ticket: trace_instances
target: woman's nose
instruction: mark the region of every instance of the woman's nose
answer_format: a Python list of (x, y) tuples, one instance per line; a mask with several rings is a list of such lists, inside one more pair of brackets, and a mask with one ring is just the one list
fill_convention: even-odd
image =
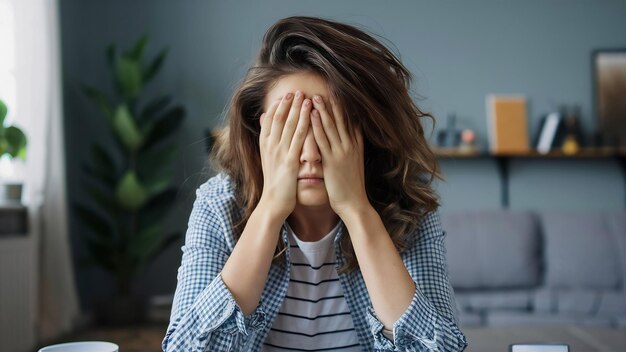
[(300, 158), (301, 163), (308, 162), (321, 162), (321, 154), (318, 147), (313, 133), (312, 126), (309, 126), (308, 132), (304, 142)]

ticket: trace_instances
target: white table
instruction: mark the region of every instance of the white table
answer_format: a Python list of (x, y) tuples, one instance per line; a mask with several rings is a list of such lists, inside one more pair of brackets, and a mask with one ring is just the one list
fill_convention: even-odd
[(487, 327), (483, 328), (473, 327), (460, 327), (468, 339), (469, 347), (464, 351), (471, 352), (507, 352), (510, 344), (515, 343), (556, 342), (567, 343), (570, 347), (570, 352), (577, 352), (605, 351), (609, 352), (626, 351), (626, 329), (620, 329), (596, 327), (565, 326), (561, 327), (521, 326), (519, 327)]

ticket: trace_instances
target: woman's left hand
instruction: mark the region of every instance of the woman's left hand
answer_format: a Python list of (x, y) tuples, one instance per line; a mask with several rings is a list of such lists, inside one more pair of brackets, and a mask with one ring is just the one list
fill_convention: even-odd
[(311, 122), (315, 139), (321, 153), (325, 187), (327, 191), (330, 204), (334, 212), (342, 218), (351, 212), (363, 210), (371, 206), (368, 200), (365, 188), (364, 167), (364, 146), (362, 132), (358, 129), (354, 131), (354, 138), (348, 133), (342, 111), (336, 103), (332, 101), (328, 104), (319, 96), (315, 96), (312, 100), (314, 104), (314, 109), (311, 114)]

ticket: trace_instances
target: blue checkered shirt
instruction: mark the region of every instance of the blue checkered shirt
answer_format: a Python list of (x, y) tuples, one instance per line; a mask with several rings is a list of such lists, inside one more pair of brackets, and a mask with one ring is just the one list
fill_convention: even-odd
[[(272, 264), (259, 305), (251, 315), (245, 316), (222, 280), (220, 273), (235, 245), (233, 225), (244, 214), (235, 204), (233, 187), (228, 176), (221, 172), (199, 187), (188, 224), (181, 265), (178, 270), (177, 283), (168, 329), (162, 343), (163, 351), (259, 351), (280, 308), (288, 288), (290, 273), (290, 265), (283, 266)], [(462, 351), (467, 345), (466, 338), (458, 327), (454, 309), (454, 293), (447, 276), (444, 242), (445, 233), (442, 229), (438, 210), (428, 214), (421, 222), (415, 234), (417, 240), (411, 248), (402, 253), (403, 262), (416, 284), (417, 290), (408, 308), (393, 326), (394, 340), (389, 340), (382, 332), (384, 325), (376, 318), (361, 272), (357, 270), (339, 276), (361, 346), (363, 351)], [(344, 258), (339, 249), (339, 239), (345, 227), (342, 223), (334, 241), (338, 267), (344, 263)], [(282, 240), (288, 245), (288, 234), (284, 223), (281, 229)], [(289, 264), (289, 245), (284, 257)]]

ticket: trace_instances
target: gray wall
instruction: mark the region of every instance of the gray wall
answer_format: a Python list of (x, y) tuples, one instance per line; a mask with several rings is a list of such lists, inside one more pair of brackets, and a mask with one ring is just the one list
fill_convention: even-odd
[[(596, 48), (626, 48), (626, 2), (622, 1), (394, 1), (247, 1), (61, 0), (61, 24), (69, 193), (70, 201), (81, 201), (85, 196), (78, 187), (81, 161), (87, 158), (87, 150), (92, 140), (107, 140), (99, 131), (105, 127), (97, 111), (77, 88), (80, 81), (103, 87), (109, 83), (103, 52), (107, 44), (113, 42), (126, 48), (144, 31), (152, 37), (149, 54), (164, 46), (170, 47), (170, 56), (162, 72), (147, 94), (170, 93), (189, 111), (186, 123), (179, 137), (183, 148), (177, 178), (182, 190), (171, 221), (171, 227), (185, 229), (195, 188), (209, 176), (204, 170), (204, 152), (203, 129), (216, 126), (233, 88), (242, 77), (257, 50), (264, 31), (276, 20), (291, 15), (323, 16), (357, 25), (385, 38), (394, 45), (402, 60), (415, 76), (414, 90), (422, 108), (435, 114), (438, 130), (448, 112), (456, 112), (460, 126), (475, 129), (479, 141), (486, 143), (485, 95), (489, 93), (517, 93), (526, 95), (530, 103), (530, 131), (534, 131), (540, 115), (563, 103), (577, 103), (582, 105), (582, 126), (587, 133), (595, 126), (592, 112), (590, 54)], [(514, 209), (624, 209), (624, 180), (616, 160), (512, 160), (511, 165), (510, 207)], [(500, 208), (499, 180), (495, 162), (486, 160), (442, 160), (446, 182), (437, 184), (444, 204), (442, 211), (472, 208)], [(138, 292), (145, 294), (172, 292), (176, 284), (176, 272), (181, 255), (179, 245), (162, 255), (138, 282)], [(77, 268), (77, 278), (84, 308), (91, 306), (93, 299), (111, 291), (111, 281), (100, 270)], [(80, 224), (72, 216), (71, 230), (75, 256), (82, 253)]]

